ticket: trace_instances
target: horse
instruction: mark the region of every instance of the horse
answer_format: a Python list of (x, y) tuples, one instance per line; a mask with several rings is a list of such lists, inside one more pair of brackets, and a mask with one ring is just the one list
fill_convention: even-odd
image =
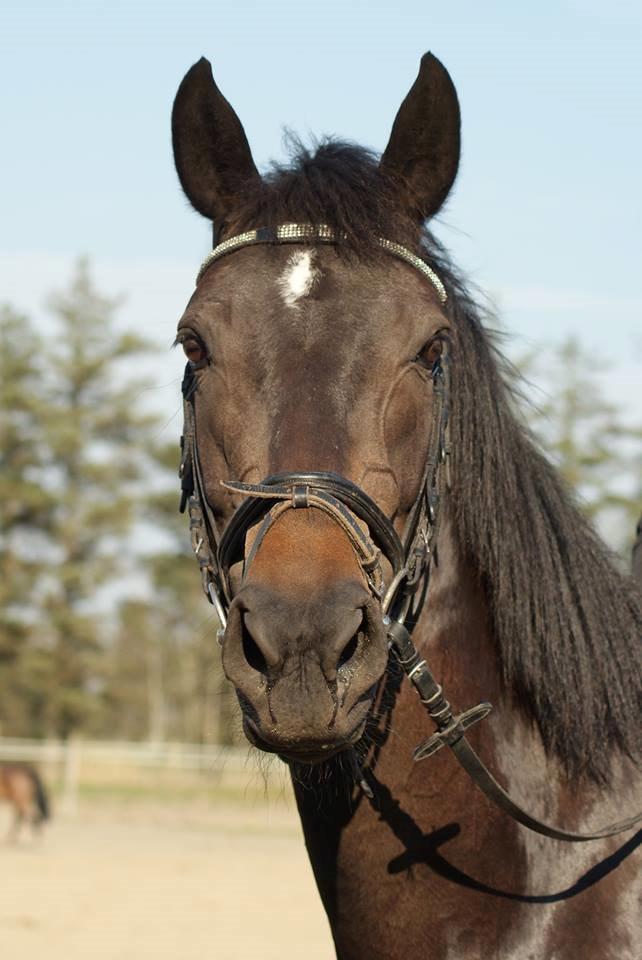
[(460, 155), (460, 110), (454, 83), (436, 56), (424, 55), (416, 81), (397, 112), (383, 155), (329, 137), (308, 149), (296, 143), (290, 160), (259, 176), (241, 121), (215, 84), (210, 63), (202, 58), (183, 77), (172, 110), (173, 151), (179, 181), (190, 204), (213, 225), (213, 248), (201, 267), (175, 339), (186, 355), (180, 485), (205, 592), (218, 614), (223, 669), (237, 696), (249, 743), (288, 763), (309, 858), (340, 960), (530, 958), (632, 960), (642, 954), (636, 904), (641, 882), (632, 853), (641, 840), (634, 816), (605, 828), (604, 822), (632, 813), (639, 755), (640, 605), (635, 585), (617, 566), (534, 439), (515, 399), (515, 381), (491, 331), (492, 321), (428, 226), (454, 186)]
[(46, 789), (40, 776), (34, 767), (27, 763), (9, 762), (1, 762), (0, 767), (0, 800), (7, 800), (14, 808), (14, 819), (7, 838), (13, 841), (17, 840), (21, 826), (26, 820), (30, 823), (34, 833), (38, 832), (43, 824), (50, 816), (50, 806)]
[(633, 574), (642, 589), (642, 517), (637, 524), (636, 533), (636, 538), (632, 550), (632, 566)]

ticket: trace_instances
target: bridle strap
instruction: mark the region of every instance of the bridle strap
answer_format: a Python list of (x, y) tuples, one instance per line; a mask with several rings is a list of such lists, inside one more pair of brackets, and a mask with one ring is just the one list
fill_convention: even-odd
[(179, 508), (181, 514), (188, 510), (191, 546), (199, 565), (203, 590), (210, 603), (215, 607), (221, 625), (218, 634), (220, 641), (227, 623), (227, 612), (230, 598), (225, 593), (225, 579), (221, 574), (218, 562), (219, 539), (215, 519), (206, 494), (197, 449), (194, 403), (194, 397), (196, 389), (195, 370), (204, 365), (188, 363), (182, 383), (184, 426), (181, 441), (181, 460), (179, 471), (181, 482), (181, 498)]
[[(432, 367), (431, 375), (433, 390), (432, 419), (429, 437), (429, 444), (418, 496), (409, 513), (402, 537), (402, 547), (405, 560), (405, 596), (417, 591), (423, 579), (428, 589), (432, 561), (438, 537), (443, 481), (448, 488), (450, 484), (450, 443), (449, 438), (450, 422), (450, 345), (448, 339), (444, 337), (440, 356)], [(385, 614), (392, 609), (396, 591), (390, 590), (384, 610)], [(405, 622), (407, 614), (396, 618)]]
[(566, 831), (536, 818), (519, 805), (496, 780), (466, 738), (465, 731), (470, 726), (487, 715), (492, 710), (490, 703), (482, 703), (454, 717), (451, 707), (425, 660), (419, 655), (406, 628), (397, 622), (388, 627), (399, 662), (418, 692), (422, 703), (439, 730), (415, 749), (413, 759), (418, 761), (433, 755), (443, 746), (449, 746), (459, 763), (477, 786), (492, 802), (515, 820), (532, 831), (549, 838), (567, 842), (585, 842), (607, 838), (628, 831), (642, 821), (642, 813), (618, 822), (606, 825), (593, 832), (585, 833)]
[(244, 578), (247, 573), (267, 533), (281, 516), (290, 509), (318, 509), (330, 517), (343, 531), (354, 549), (371, 592), (380, 601), (383, 591), (383, 577), (380, 560), (381, 552), (361, 528), (354, 515), (340, 500), (323, 490), (311, 485), (314, 475), (307, 474), (308, 482), (302, 483), (295, 479), (285, 484), (245, 484), (237, 482), (225, 482), (224, 486), (253, 499), (263, 499), (273, 505), (264, 516), (244, 563)]
[[(221, 539), (219, 557), (221, 567), (226, 568), (241, 559), (244, 547), (245, 534), (248, 528), (254, 525), (269, 508), (261, 501), (293, 499), (297, 496), (310, 500), (310, 506), (318, 506), (330, 513), (335, 512), (351, 537), (363, 538), (364, 534), (354, 517), (366, 524), (371, 537), (389, 561), (395, 573), (404, 566), (404, 557), (402, 544), (390, 521), (373, 500), (355, 484), (340, 475), (330, 472), (305, 472), (301, 473), (283, 473), (270, 476), (259, 484), (251, 484), (234, 481), (223, 481), (223, 486), (248, 498), (236, 511), (225, 530)], [(307, 505), (301, 501), (292, 506)]]
[[(244, 247), (265, 244), (309, 243), (314, 244), (338, 244), (345, 236), (325, 224), (305, 224), (287, 223), (277, 227), (273, 230), (262, 228), (245, 232), (218, 243), (203, 261), (196, 278), (197, 285), (211, 265), (221, 257)], [(442, 304), (446, 303), (447, 293), (444, 285), (440, 278), (425, 260), (404, 246), (382, 237), (375, 237), (375, 242), (379, 247), (391, 255), (407, 263), (421, 273), (433, 286)]]

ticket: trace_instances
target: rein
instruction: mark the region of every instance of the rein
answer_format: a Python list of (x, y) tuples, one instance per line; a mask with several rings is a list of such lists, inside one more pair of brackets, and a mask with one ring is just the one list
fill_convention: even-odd
[[(375, 502), (358, 486), (340, 475), (327, 472), (286, 473), (270, 476), (258, 485), (225, 480), (222, 486), (246, 498), (235, 511), (220, 537), (215, 518), (208, 502), (199, 461), (195, 425), (196, 372), (210, 363), (209, 357), (195, 364), (188, 361), (182, 383), (184, 427), (181, 443), (181, 513), (188, 509), (192, 548), (200, 567), (204, 592), (216, 610), (220, 623), (217, 640), (223, 641), (232, 594), (229, 579), (230, 566), (244, 560), (246, 572), (268, 530), (286, 510), (317, 508), (329, 515), (347, 535), (358, 558), (371, 593), (380, 602), (389, 645), (438, 730), (415, 749), (413, 759), (420, 762), (447, 745), (470, 777), (491, 801), (528, 829), (553, 839), (578, 842), (602, 839), (627, 831), (642, 820), (642, 813), (591, 833), (573, 833), (542, 822), (520, 807), (494, 778), (465, 737), (466, 729), (489, 714), (493, 706), (485, 701), (455, 716), (428, 665), (415, 648), (411, 633), (427, 595), (437, 543), (443, 489), (450, 487), (450, 355), (448, 339), (443, 340), (443, 351), (432, 367), (433, 413), (428, 452), (419, 491), (401, 537)], [(336, 243), (342, 238), (327, 225), (285, 224), (272, 231), (258, 229), (230, 238), (216, 246), (201, 265), (196, 284), (216, 260), (239, 249), (259, 244), (306, 243)], [(408, 249), (383, 238), (376, 239), (382, 249), (419, 270), (432, 285), (443, 305), (447, 299), (446, 287), (430, 266)], [(244, 558), (245, 537), (249, 528), (261, 523), (249, 556)], [(381, 566), (382, 553), (392, 568), (392, 580), (386, 587)], [(357, 779), (366, 796), (374, 796), (361, 770)]]

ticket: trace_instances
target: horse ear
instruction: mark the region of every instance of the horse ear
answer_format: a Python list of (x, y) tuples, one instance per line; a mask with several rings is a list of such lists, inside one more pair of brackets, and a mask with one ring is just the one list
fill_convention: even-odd
[(381, 169), (403, 183), (409, 194), (408, 201), (412, 208), (412, 214), (422, 220), (433, 216), (443, 204), (454, 182), (458, 168), (460, 153), (460, 111), (455, 87), (448, 73), (439, 60), (427, 52), (422, 58), (419, 73), (415, 82), (402, 104), (394, 122), (389, 142), (381, 158)]
[(243, 127), (234, 110), (215, 85), (209, 60), (201, 58), (186, 74), (179, 87), (172, 110), (172, 134), (175, 165), (183, 189), (188, 199), (198, 212), (214, 221), (223, 219), (241, 195), (247, 183), (259, 177)]

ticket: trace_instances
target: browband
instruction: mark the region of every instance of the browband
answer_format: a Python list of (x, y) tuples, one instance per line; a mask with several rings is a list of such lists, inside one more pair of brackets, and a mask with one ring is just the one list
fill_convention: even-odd
[[(202, 263), (196, 278), (197, 284), (210, 266), (221, 257), (240, 248), (264, 243), (273, 244), (310, 242), (331, 244), (340, 242), (342, 235), (325, 224), (316, 225), (288, 223), (279, 226), (272, 230), (261, 228), (245, 232), (221, 242), (209, 253)], [(442, 304), (447, 300), (446, 290), (440, 278), (430, 266), (420, 257), (401, 245), (379, 236), (376, 241), (380, 248), (417, 269), (426, 277), (435, 289)]]

